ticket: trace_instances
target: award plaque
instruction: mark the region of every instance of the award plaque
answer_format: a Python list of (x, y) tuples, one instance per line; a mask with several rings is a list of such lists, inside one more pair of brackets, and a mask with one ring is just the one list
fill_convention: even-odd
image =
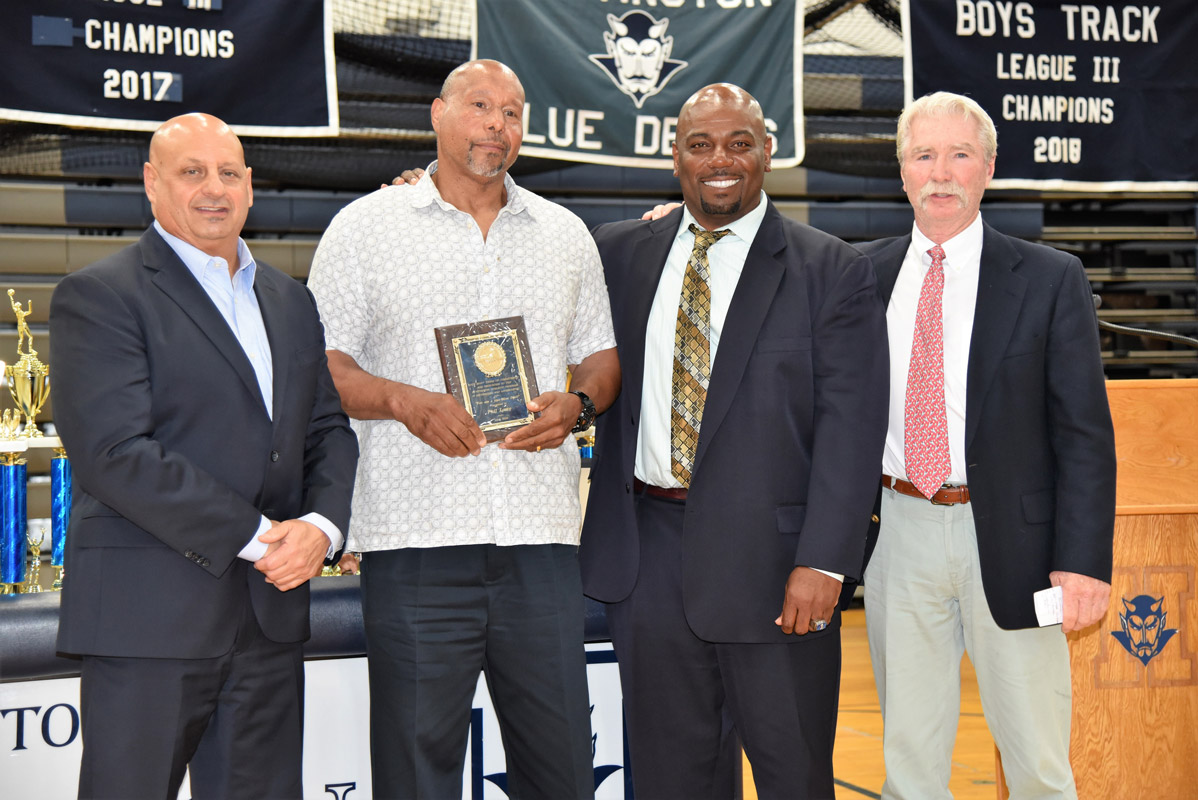
[(524, 320), (521, 316), (512, 317), (434, 328), (447, 390), (461, 403), (477, 422), (489, 443), (503, 439), (509, 432), (532, 422), (537, 416), (527, 408), (527, 403), (539, 394), (532, 362)]

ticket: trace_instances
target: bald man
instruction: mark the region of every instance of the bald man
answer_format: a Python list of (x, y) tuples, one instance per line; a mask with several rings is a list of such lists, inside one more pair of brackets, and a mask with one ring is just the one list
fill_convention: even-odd
[(842, 241), (783, 217), (761, 190), (771, 154), (761, 106), (740, 87), (720, 83), (698, 91), (680, 110), (672, 155), (686, 206), (656, 220), (613, 223), (593, 231), (606, 272), (623, 375), (623, 392), (600, 422), (581, 551), (585, 592), (605, 602), (623, 687), (632, 774), (637, 798), (729, 798), (740, 794), (733, 778), (742, 742), (761, 798), (833, 798), (832, 757), (840, 663), (838, 600), (843, 582), (859, 578), (885, 431), (887, 363), (884, 314), (869, 259)]
[(142, 176), (156, 221), (137, 243), (62, 280), (52, 297), (50, 323), (54, 349), (56, 424), (73, 464), (75, 483), (57, 649), (82, 656), (80, 798), (175, 798), (189, 763), (193, 798), (301, 798), (303, 675), (301, 644), (309, 636), (308, 581), (341, 548), (349, 517), (357, 445), (328, 370), (322, 330), (313, 298), (298, 282), (255, 259), (240, 234), (252, 201), (251, 175), (239, 140), (219, 118), (192, 113), (169, 120), (155, 132)]
[[(571, 430), (585, 430), (619, 390), (619, 371), (600, 260), (584, 223), (569, 211), (519, 187), (507, 173), (521, 148), (525, 92), (514, 72), (499, 62), (481, 59), (454, 68), (429, 110), (437, 139), (437, 159), (414, 188), (387, 187), (351, 203), (324, 232), (308, 281), (324, 310), (333, 376), (364, 444), (349, 544), (362, 553), (362, 596), (370, 678), (372, 787), (374, 799), (456, 797), (460, 794), (472, 699), (482, 669), (498, 716), (507, 764), (505, 792), (512, 798), (589, 799), (595, 790), (584, 643), (584, 604), (579, 575), (579, 454)], [(473, 417), (446, 391), (433, 328), (520, 315), (524, 318), (540, 394), (526, 404), (539, 418), (490, 446)], [(568, 393), (567, 366), (574, 365)]]

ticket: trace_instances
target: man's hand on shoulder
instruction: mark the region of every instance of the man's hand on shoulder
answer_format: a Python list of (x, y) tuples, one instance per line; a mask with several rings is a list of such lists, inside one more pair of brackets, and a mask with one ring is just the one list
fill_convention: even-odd
[(658, 204), (652, 209), (644, 213), (640, 219), (648, 221), (656, 220), (667, 215), (683, 204), (672, 202), (665, 204)]
[(507, 450), (522, 450), (535, 452), (558, 448), (571, 432), (582, 410), (581, 400), (575, 395), (563, 392), (544, 392), (531, 400), (528, 404), (529, 410), (540, 413), (539, 417), (529, 424), (512, 432), (500, 443), (499, 448)]
[(331, 542), (326, 534), (310, 522), (293, 519), (274, 524), (270, 530), (260, 535), (259, 540), (268, 544), (267, 554), (254, 563), (255, 568), (265, 575), (268, 583), (274, 585), (281, 591), (288, 591), (297, 587), (319, 574)]
[[(393, 179), (390, 185), (415, 185), (424, 174), (425, 170), (418, 167), (411, 169), (405, 170), (398, 176)], [(386, 188), (389, 184), (382, 184), (379, 188)]]
[(1106, 612), (1110, 601), (1111, 585), (1098, 579), (1078, 573), (1054, 571), (1049, 575), (1051, 586), (1060, 586), (1062, 590), (1063, 617), (1062, 630), (1066, 633), (1082, 630), (1098, 622)]

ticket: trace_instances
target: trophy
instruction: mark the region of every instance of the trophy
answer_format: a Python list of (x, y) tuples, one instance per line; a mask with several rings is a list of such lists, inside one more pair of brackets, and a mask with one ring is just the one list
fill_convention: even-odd
[(52, 549), (50, 562), (56, 573), (51, 587), (52, 591), (60, 591), (63, 586), (65, 543), (71, 509), (72, 473), (70, 462), (63, 447), (55, 447), (50, 463), (51, 467), (51, 535)]
[(25, 534), (29, 545), (30, 561), (26, 583), (25, 593), (38, 593), (42, 591), (40, 583), (40, 568), (41, 546), (45, 538), (45, 530), (43, 526), (39, 538), (35, 541), (31, 535)]
[[(17, 322), (18, 343), (17, 350), (18, 360), (5, 368), (9, 389), (17, 408), (5, 410), (0, 416), (0, 594), (41, 591), (39, 580), (41, 548), (45, 539), (45, 531), (35, 545), (27, 530), (27, 463), (24, 456), (29, 449), (52, 449), (54, 453), (51, 463), (52, 565), (57, 572), (54, 588), (60, 590), (63, 571), (63, 550), (71, 502), (71, 475), (69, 462), (57, 436), (43, 436), (34, 419), (48, 399), (50, 386), (48, 366), (37, 357), (27, 319), (32, 310), (32, 301), (24, 308), (14, 298), (15, 291), (9, 288), (8, 293)], [(27, 545), (32, 547), (34, 558), (29, 568), (30, 577), (26, 581)], [(26, 420), (22, 430), (21, 421), (23, 414)]]
[(26, 588), (26, 546), (27, 542), (26, 519), (26, 461), (19, 452), (0, 452), (0, 594), (13, 594), (21, 592)]
[[(50, 389), (48, 367), (38, 359), (36, 350), (32, 348), (32, 335), (26, 320), (32, 309), (32, 301), (29, 301), (29, 309), (22, 309), (21, 303), (15, 301), (13, 288), (7, 291), (17, 321), (18, 339), (17, 353), (19, 357), (17, 363), (6, 366), (5, 373), (9, 382), (9, 389), (18, 410), (25, 415), (26, 422), (24, 430), (25, 438), (42, 437), (34, 419), (48, 398)], [(26, 349), (22, 351), (23, 343)]]

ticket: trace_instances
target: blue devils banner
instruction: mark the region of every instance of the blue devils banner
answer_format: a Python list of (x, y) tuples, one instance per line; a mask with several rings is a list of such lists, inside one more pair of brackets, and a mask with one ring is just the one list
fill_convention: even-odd
[(801, 47), (803, 35), (801, 5), (790, 0), (487, 0), (476, 0), (475, 58), (494, 58), (513, 68), (526, 88), (523, 155), (623, 166), (672, 168), (671, 148), (679, 109), (692, 93), (710, 83), (731, 82), (748, 90), (762, 105), (774, 147), (773, 167), (797, 166), (804, 156)]
[(284, 136), (328, 136), (339, 132), (331, 15), (324, 0), (6, 0), (0, 6), (0, 68), (7, 77), (0, 84), (0, 119), (122, 130), (153, 130), (165, 119), (191, 111), (205, 111), (226, 120), (241, 135)]
[(907, 57), (905, 61), (907, 101), (939, 89), (970, 95), (986, 109), (997, 126), (999, 149), (993, 188), (1083, 191), (1198, 191), (1198, 90), (1194, 50), (1198, 37), (1198, 4), (1191, 0), (1158, 0), (1154, 3), (1063, 3), (1056, 0), (905, 0), (902, 10)]

